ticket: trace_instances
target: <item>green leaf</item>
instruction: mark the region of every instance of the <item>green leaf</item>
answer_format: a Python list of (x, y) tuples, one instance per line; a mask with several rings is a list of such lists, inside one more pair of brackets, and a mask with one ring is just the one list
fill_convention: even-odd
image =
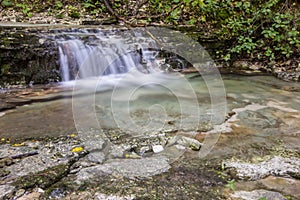
[(235, 191), (235, 180), (234, 179), (229, 181), (228, 182), (225, 186), (229, 188), (233, 191)]
[(8, 7), (13, 6), (13, 3), (7, 0), (3, 0), (2, 3), (1, 3), (3, 7)]
[(229, 53), (225, 55), (223, 59), (226, 61), (228, 61), (232, 58), (231, 57), (230, 53)]
[(267, 200), (267, 198), (266, 197), (263, 197), (259, 198), (259, 200)]

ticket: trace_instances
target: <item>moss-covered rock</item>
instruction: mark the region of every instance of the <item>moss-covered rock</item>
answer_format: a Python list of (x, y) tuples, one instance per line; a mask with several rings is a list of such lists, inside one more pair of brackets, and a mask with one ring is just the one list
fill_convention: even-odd
[(43, 30), (40, 28), (9, 27), (1, 26), (0, 29), (0, 84), (1, 86), (9, 84), (27, 84), (33, 81), (35, 83), (46, 83), (60, 80), (59, 79), (59, 67), (57, 61), (57, 49), (54, 41), (44, 39), (42, 35)]
[(60, 164), (60, 165), (55, 166), (42, 171), (34, 174), (30, 174), (19, 178), (12, 184), (17, 187), (15, 188), (22, 189), (26, 189), (30, 188), (39, 187), (45, 189), (55, 183), (62, 179), (62, 178), (68, 174), (69, 170), (69, 165), (64, 164)]

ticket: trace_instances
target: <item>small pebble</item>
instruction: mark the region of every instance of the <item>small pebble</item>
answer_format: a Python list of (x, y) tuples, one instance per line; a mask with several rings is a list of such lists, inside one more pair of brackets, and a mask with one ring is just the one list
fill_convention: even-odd
[(154, 145), (153, 144), (152, 149), (154, 153), (158, 153), (164, 150), (164, 147), (161, 145)]

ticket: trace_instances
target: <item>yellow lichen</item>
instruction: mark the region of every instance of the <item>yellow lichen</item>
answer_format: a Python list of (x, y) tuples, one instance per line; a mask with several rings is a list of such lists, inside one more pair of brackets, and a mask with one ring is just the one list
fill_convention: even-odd
[(83, 147), (76, 147), (71, 150), (73, 153), (77, 153), (80, 152), (84, 150)]
[(16, 143), (11, 145), (14, 147), (17, 147), (24, 146), (24, 143)]

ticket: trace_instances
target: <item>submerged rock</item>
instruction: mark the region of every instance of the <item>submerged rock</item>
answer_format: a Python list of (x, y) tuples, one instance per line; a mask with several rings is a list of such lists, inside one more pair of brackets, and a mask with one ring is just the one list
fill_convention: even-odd
[(180, 145), (184, 147), (189, 148), (196, 151), (199, 151), (202, 145), (202, 143), (201, 143), (197, 140), (189, 137), (183, 136), (176, 136), (171, 139), (170, 140), (168, 145), (172, 145), (175, 144)]
[(287, 178), (271, 176), (268, 177), (259, 181), (263, 186), (269, 190), (275, 191), (279, 191), (284, 194), (288, 194), (291, 196), (295, 197), (296, 199), (300, 199), (300, 180), (298, 180)]

